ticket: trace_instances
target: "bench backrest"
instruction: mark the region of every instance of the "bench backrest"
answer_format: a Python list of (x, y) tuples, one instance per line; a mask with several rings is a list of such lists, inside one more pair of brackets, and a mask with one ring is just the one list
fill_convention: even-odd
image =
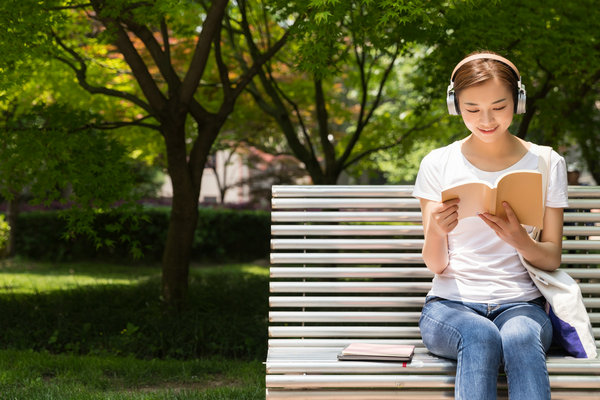
[[(413, 186), (273, 186), (271, 240), (271, 261), (269, 346), (334, 346), (359, 341), (420, 344), (418, 321), (425, 296), (431, 286), (432, 275), (422, 261), (423, 230), (418, 200), (411, 196)], [(600, 341), (600, 186), (578, 186), (569, 188), (569, 208), (565, 213), (562, 267), (579, 281), (592, 322), (596, 339)]]

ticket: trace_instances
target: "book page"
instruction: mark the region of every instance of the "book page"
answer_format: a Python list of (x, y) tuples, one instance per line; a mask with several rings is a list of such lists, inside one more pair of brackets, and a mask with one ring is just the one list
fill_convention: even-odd
[(442, 192), (442, 201), (445, 201), (456, 198), (460, 199), (458, 206), (458, 219), (462, 219), (468, 217), (473, 217), (477, 215), (477, 213), (490, 212), (494, 212), (494, 190), (489, 187), (484, 181), (461, 184), (447, 189)]
[(498, 184), (496, 206), (496, 215), (506, 219), (506, 215), (502, 203), (504, 201), (508, 202), (514, 211), (520, 223), (538, 227), (542, 229), (544, 209), (542, 195), (542, 175), (537, 171), (515, 171), (502, 177)]

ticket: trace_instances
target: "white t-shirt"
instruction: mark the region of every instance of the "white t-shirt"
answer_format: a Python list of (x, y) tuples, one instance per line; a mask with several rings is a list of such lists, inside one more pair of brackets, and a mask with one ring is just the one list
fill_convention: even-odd
[[(501, 239), (478, 217), (468, 217), (460, 220), (455, 228), (448, 234), (449, 264), (443, 272), (434, 276), (432, 289), (429, 294), (456, 301), (502, 304), (515, 301), (528, 301), (541, 296), (521, 262), (515, 249)], [(466, 180), (479, 179), (493, 184), (499, 176), (511, 170), (524, 169), (538, 170), (538, 146), (532, 143), (528, 152), (517, 162), (504, 170), (491, 172), (478, 169), (465, 158), (461, 151), (461, 140), (432, 151), (422, 160), (413, 192), (414, 197), (437, 201), (441, 201), (441, 191), (445, 188)], [(566, 166), (564, 158), (553, 151), (551, 157), (551, 167), (548, 190), (545, 202), (546, 206), (556, 208), (566, 208), (568, 204)], [(532, 227), (525, 227), (531, 232)]]

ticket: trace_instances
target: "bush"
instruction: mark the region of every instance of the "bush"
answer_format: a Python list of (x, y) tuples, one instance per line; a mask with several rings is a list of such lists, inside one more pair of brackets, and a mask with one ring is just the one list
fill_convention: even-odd
[(4, 252), (8, 243), (10, 230), (10, 227), (8, 223), (5, 219), (5, 215), (1, 214), (0, 215), (0, 254), (4, 254)]
[[(140, 261), (152, 263), (161, 261), (169, 220), (169, 208), (149, 208), (122, 223), (125, 216), (122, 212), (115, 211), (99, 214), (94, 223), (94, 228), (104, 243), (99, 248), (91, 238), (81, 237), (67, 240), (65, 236), (66, 230), (66, 221), (61, 218), (59, 211), (35, 211), (23, 213), (19, 216), (15, 230), (16, 250), (18, 255), (37, 260), (67, 261), (100, 260), (120, 262), (133, 260), (138, 249), (141, 253)], [(192, 251), (192, 261), (207, 262), (250, 261), (269, 257), (269, 213), (264, 211), (255, 211), (201, 208)]]
[(0, 296), (0, 311), (3, 327), (0, 331), (0, 341), (2, 348), (9, 349), (44, 351), (55, 353), (131, 355), (140, 358), (167, 358), (190, 359), (216, 355), (248, 359), (264, 359), (266, 352), (267, 334), (268, 278), (263, 276), (227, 273), (192, 275), (186, 308), (178, 312), (166, 310), (158, 298), (160, 283), (156, 279), (134, 286), (109, 285), (34, 294), (8, 294)]

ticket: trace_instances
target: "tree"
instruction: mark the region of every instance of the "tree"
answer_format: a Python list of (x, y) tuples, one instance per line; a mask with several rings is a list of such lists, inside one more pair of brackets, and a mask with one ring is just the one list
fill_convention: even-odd
[[(158, 131), (164, 140), (167, 169), (173, 185), (173, 198), (171, 215), (163, 259), (162, 280), (162, 294), (165, 302), (179, 306), (187, 293), (190, 252), (198, 215), (198, 202), (203, 170), (212, 145), (226, 120), (232, 113), (237, 99), (265, 61), (271, 58), (287, 41), (290, 27), (285, 26), (281, 35), (269, 47), (262, 48), (254, 64), (244, 71), (235, 71), (235, 64), (227, 59), (224, 49), (229, 38), (222, 35), (222, 24), (225, 16), (235, 11), (235, 5), (229, 5), (227, 0), (186, 2), (175, 1), (93, 0), (89, 2), (45, 1), (42, 6), (32, 1), (12, 2), (6, 7), (8, 24), (14, 26), (20, 19), (28, 22), (21, 32), (17, 23), (18, 36), (30, 44), (28, 48), (43, 49), (72, 69), (79, 85), (92, 94), (115, 97), (136, 108), (141, 116), (133, 121), (123, 121)], [(130, 71), (118, 72), (117, 76), (131, 74), (137, 83), (135, 88), (116, 88), (112, 85), (95, 81), (92, 71), (102, 65), (102, 59), (121, 56)], [(112, 43), (112, 49), (101, 57), (94, 52), (95, 44)], [(194, 130), (191, 134), (185, 129), (191, 119)], [(33, 56), (38, 56), (41, 52), (36, 50)]]
[[(239, 1), (241, 29), (255, 64), (260, 56), (257, 43), (271, 40), (269, 36), (278, 31), (278, 21), (294, 16), (300, 28), (295, 33), (293, 43), (264, 65), (258, 72), (260, 86), (250, 83), (248, 89), (261, 109), (277, 122), (291, 151), (305, 166), (315, 184), (335, 184), (343, 171), (379, 151), (397, 146), (437, 121), (438, 117), (422, 120), (410, 120), (416, 124), (409, 126), (391, 138), (381, 131), (373, 131), (374, 122), (397, 117), (381, 111), (386, 103), (396, 101), (409, 104), (402, 99), (392, 98), (389, 84), (402, 57), (410, 54), (413, 41), (424, 35), (419, 26), (437, 19), (436, 2), (375, 2), (358, 0), (346, 2), (316, 1), (312, 2), (272, 2), (259, 7), (250, 7), (248, 1)], [(240, 29), (232, 23), (227, 23), (230, 33)], [(258, 21), (269, 21), (269, 14), (282, 17), (262, 24)], [(274, 3), (280, 13), (269, 12)]]

